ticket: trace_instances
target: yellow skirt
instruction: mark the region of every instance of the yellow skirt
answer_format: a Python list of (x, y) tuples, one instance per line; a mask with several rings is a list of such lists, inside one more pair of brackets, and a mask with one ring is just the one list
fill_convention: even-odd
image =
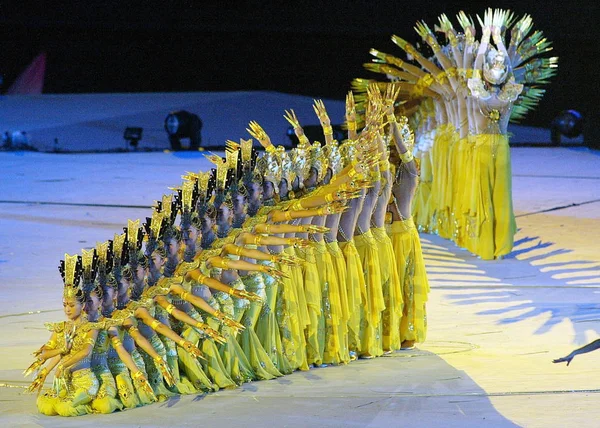
[(426, 303), (429, 291), (429, 287), (419, 237), (412, 218), (393, 222), (391, 226), (391, 240), (396, 259), (404, 304), (400, 328), (400, 335), (401, 341), (410, 340), (422, 343), (426, 337), (427, 324), (426, 313)]
[(503, 256), (511, 252), (514, 244), (514, 236), (516, 232), (516, 223), (512, 203), (512, 180), (511, 175), (510, 152), (507, 136), (499, 134), (483, 134), (475, 136), (475, 144), (473, 151), (473, 179), (472, 194), (467, 223), (467, 230), (466, 248), (486, 261)]
[(400, 323), (402, 315), (403, 303), (402, 293), (396, 260), (391, 240), (384, 227), (371, 229), (377, 244), (381, 269), (381, 274), (382, 288), (385, 305), (385, 309), (382, 314), (381, 325), (383, 350), (387, 352), (400, 349), (401, 345), (400, 334)]
[[(303, 269), (303, 276), (304, 290), (309, 318), (309, 323), (305, 331), (307, 360), (307, 364), (321, 365), (324, 345), (324, 337), (322, 311), (322, 302), (321, 279), (316, 263), (316, 259), (313, 247), (309, 247), (305, 249), (296, 248), (297, 256), (305, 261)], [(318, 330), (321, 325), (321, 331)]]
[(354, 237), (357, 249), (363, 268), (366, 287), (366, 301), (363, 301), (361, 308), (364, 315), (361, 318), (361, 356), (366, 357), (373, 357), (383, 355), (383, 348), (380, 327), (381, 317), (382, 313), (385, 308), (385, 302), (382, 289), (381, 268), (377, 245), (371, 230), (370, 230)]
[(340, 363), (348, 363), (350, 360), (348, 340), (348, 323), (350, 318), (350, 314), (347, 289), (346, 286), (347, 281), (346, 262), (340, 247), (337, 241), (326, 243), (327, 249), (332, 259), (333, 272), (337, 280), (340, 305), (340, 319), (338, 331), (340, 347)]
[(345, 260), (346, 266), (346, 280), (345, 284), (348, 303), (348, 346), (350, 351), (359, 355), (361, 353), (360, 330), (362, 311), (362, 302), (367, 300), (367, 295), (365, 277), (359, 253), (358, 252), (354, 240), (343, 242), (338, 242)]

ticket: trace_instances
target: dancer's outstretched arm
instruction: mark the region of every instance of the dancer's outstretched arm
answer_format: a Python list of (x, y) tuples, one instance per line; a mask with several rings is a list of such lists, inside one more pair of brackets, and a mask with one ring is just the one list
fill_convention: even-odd
[(564, 357), (553, 360), (553, 363), (567, 362), (567, 366), (569, 365), (573, 358), (577, 355), (591, 352), (600, 348), (600, 339), (598, 339), (580, 348), (573, 351), (568, 355)]

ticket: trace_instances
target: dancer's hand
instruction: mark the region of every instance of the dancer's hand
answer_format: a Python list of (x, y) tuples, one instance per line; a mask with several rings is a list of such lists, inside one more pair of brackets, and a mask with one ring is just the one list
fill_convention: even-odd
[(136, 388), (145, 392), (151, 397), (153, 401), (158, 401), (150, 384), (144, 374), (140, 371), (133, 373), (132, 377), (135, 384)]
[(44, 360), (40, 358), (39, 358), (33, 362), (27, 369), (23, 371), (23, 375), (26, 377), (38, 369), (44, 364)]
[(168, 366), (164, 360), (159, 356), (158, 356), (154, 358), (154, 360), (155, 364), (161, 373), (164, 379), (167, 383), (170, 386), (172, 386), (176, 383), (174, 378)]
[(568, 367), (574, 356), (575, 355), (570, 354), (567, 356), (556, 359), (553, 360), (553, 363), (559, 363), (566, 362)]
[(184, 339), (183, 339), (178, 343), (180, 347), (181, 347), (187, 352), (192, 355), (198, 358), (200, 358), (206, 360), (206, 359), (201, 351), (191, 342)]
[(258, 294), (244, 290), (234, 289), (232, 287), (231, 295), (234, 296), (239, 299), (245, 299), (251, 301), (260, 302), (263, 300), (262, 299)]
[(48, 374), (48, 370), (44, 367), (37, 375), (33, 382), (28, 387), (25, 392), (28, 393), (32, 393), (36, 391), (37, 391), (38, 396), (41, 391), (45, 382), (45, 380)]

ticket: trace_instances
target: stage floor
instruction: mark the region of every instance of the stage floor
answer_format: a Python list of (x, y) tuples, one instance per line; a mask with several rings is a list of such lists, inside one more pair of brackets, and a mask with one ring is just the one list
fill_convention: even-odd
[(597, 402), (600, 390), (597, 372), (600, 352), (578, 356), (569, 367), (553, 364), (551, 359), (566, 355), (570, 350), (599, 337), (600, 327), (600, 210), (600, 155), (582, 148), (513, 148), (514, 199), (519, 230), (514, 253), (502, 261), (482, 262), (449, 242), (432, 235), (421, 235), (431, 284), (428, 308), (429, 335), (426, 343), (411, 351), (400, 352), (373, 360), (361, 360), (344, 367), (331, 367), (300, 372), (275, 380), (247, 384), (238, 389), (206, 395), (180, 397), (163, 403), (109, 415), (93, 415), (70, 419), (38, 415), (34, 396), (22, 394), (26, 382), (20, 373), (32, 360), (31, 353), (49, 337), (42, 323), (62, 320), (61, 280), (56, 266), (65, 253), (74, 254), (119, 232), (128, 219), (145, 218), (153, 201), (179, 182), (183, 172), (207, 169), (207, 162), (197, 153), (50, 154), (36, 153), (0, 153), (0, 402), (1, 426), (176, 426), (317, 427), (410, 426), (439, 427), (492, 426), (562, 427), (588, 424), (600, 418)]

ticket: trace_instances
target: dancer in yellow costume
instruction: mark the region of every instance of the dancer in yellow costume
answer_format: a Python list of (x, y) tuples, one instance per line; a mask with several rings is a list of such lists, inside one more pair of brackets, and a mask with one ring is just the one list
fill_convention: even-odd
[(391, 226), (390, 235), (396, 259), (404, 304), (400, 326), (401, 349), (411, 349), (416, 342), (423, 342), (426, 337), (427, 326), (426, 311), (426, 304), (429, 287), (418, 233), (411, 215), (411, 206), (418, 181), (418, 171), (412, 153), (410, 149), (414, 141), (414, 136), (408, 126), (407, 119), (402, 117), (399, 124), (393, 115), (387, 115), (394, 135), (395, 149), (400, 163), (396, 165), (391, 208), (393, 222)]

